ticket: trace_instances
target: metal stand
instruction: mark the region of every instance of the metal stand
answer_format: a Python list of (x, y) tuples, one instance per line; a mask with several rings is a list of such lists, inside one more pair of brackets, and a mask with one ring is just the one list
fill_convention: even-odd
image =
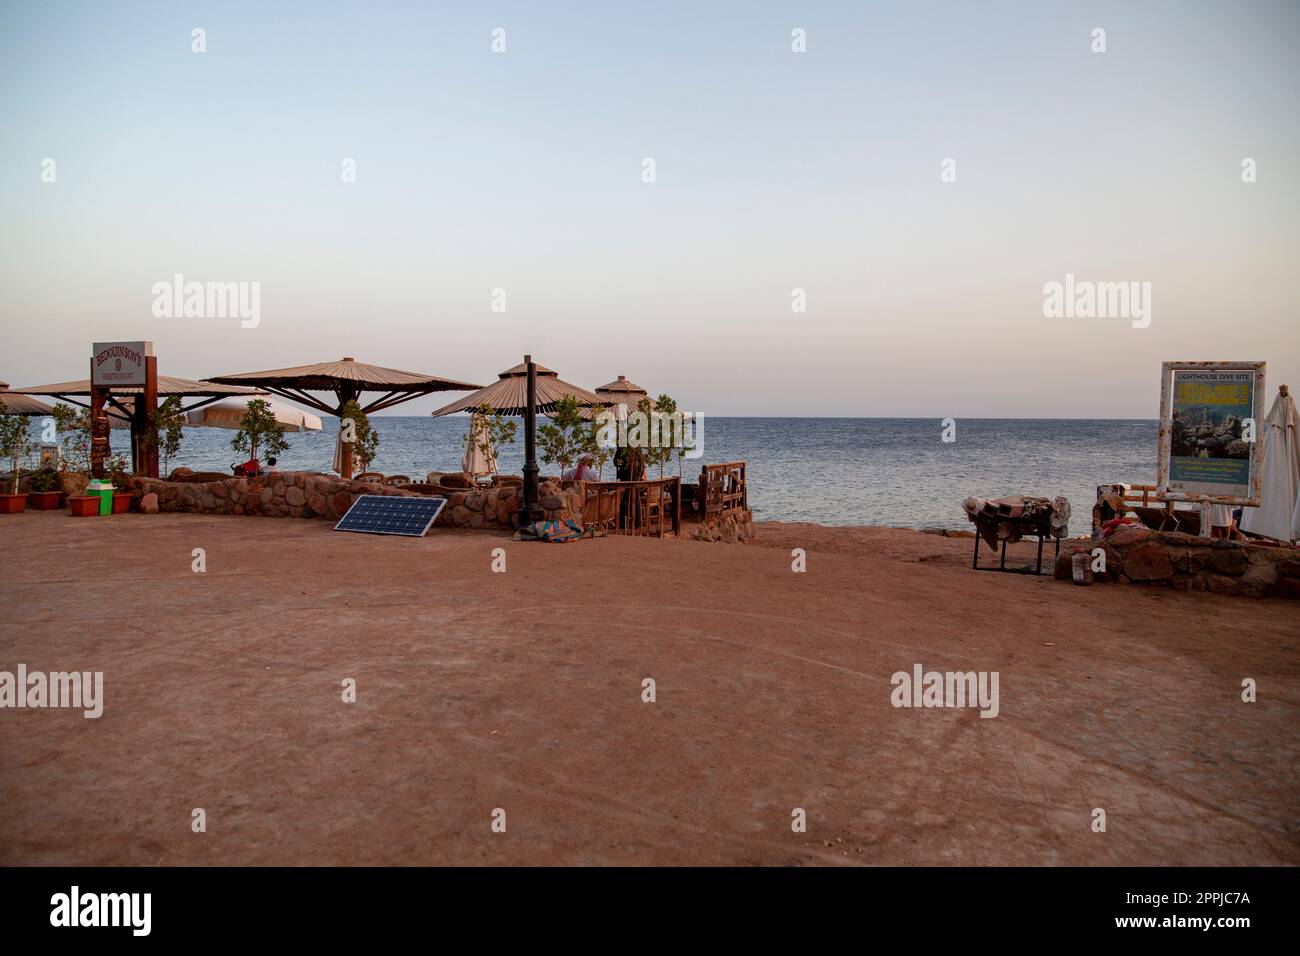
[[(1003, 540), (1001, 545), (999, 566), (997, 568), (987, 567), (979, 568), (978, 563), (981, 537), (977, 524), (972, 569), (979, 571), (994, 571), (1008, 573), (1014, 573), (1042, 575), (1043, 540), (1048, 536), (1041, 532), (1031, 532), (1038, 540), (1036, 565), (1019, 568), (1009, 568), (1005, 567), (1007, 542)], [(1053, 562), (1054, 569), (1056, 558), (1059, 558), (1059, 549), (1060, 539), (1052, 536), (1055, 546), (1055, 552)]]

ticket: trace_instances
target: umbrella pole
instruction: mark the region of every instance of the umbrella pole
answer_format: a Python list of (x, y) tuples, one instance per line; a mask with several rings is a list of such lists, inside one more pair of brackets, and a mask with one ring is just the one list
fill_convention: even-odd
[(523, 467), (523, 505), (520, 513), (519, 522), (521, 527), (542, 520), (544, 515), (539, 503), (538, 467), (536, 457), (536, 369), (530, 355), (526, 355), (527, 375), (525, 421), (525, 463)]

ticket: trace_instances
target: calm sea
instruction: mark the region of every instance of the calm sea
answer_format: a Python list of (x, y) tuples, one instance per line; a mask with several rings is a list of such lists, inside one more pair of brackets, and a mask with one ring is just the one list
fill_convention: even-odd
[[(1065, 495), (1073, 504), (1072, 532), (1086, 533), (1096, 484), (1109, 481), (1153, 482), (1158, 424), (1154, 421), (958, 419), (955, 443), (942, 443), (938, 419), (816, 418), (709, 418), (705, 418), (703, 462), (747, 461), (751, 502), (758, 520), (806, 521), (834, 525), (869, 525), (960, 528), (968, 526), (960, 503), (968, 495), (994, 497), (1021, 492), (1046, 496)], [(382, 438), (375, 470), (421, 478), (430, 470), (454, 471), (459, 469), (468, 418), (396, 417), (373, 418)], [(172, 463), (200, 470), (226, 470), (239, 457), (228, 447), (233, 432), (208, 428), (186, 428), (181, 456)], [(292, 449), (280, 458), (280, 468), (329, 471), (337, 422), (326, 418), (323, 432), (287, 435)], [(502, 469), (519, 473), (522, 466), (522, 438), (502, 455)], [(686, 460), (682, 472), (690, 481), (698, 476), (700, 460)], [(126, 447), (124, 432), (112, 434), (117, 448)]]

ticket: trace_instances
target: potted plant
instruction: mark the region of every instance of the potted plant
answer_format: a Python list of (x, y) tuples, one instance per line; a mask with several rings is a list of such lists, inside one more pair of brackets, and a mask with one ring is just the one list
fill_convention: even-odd
[(28, 504), (36, 510), (54, 510), (63, 506), (63, 494), (58, 485), (58, 475), (53, 469), (44, 468), (33, 473), (31, 479), (31, 490), (28, 494)]
[(125, 468), (126, 464), (124, 458), (120, 456), (115, 456), (105, 464), (109, 471), (109, 479), (114, 487), (112, 505), (112, 514), (120, 514), (128, 512), (134, 498), (133, 494), (129, 489)]
[(4, 413), (4, 403), (0, 400), (0, 449), (10, 461), (12, 477), (9, 494), (0, 494), (0, 513), (19, 513), (25, 509), (27, 495), (18, 493), (20, 470), (24, 458), (30, 453), (29, 424), (26, 416), (12, 415)]

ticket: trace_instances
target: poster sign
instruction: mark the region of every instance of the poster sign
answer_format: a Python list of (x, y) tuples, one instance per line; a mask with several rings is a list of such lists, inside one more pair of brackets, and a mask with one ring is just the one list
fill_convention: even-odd
[(1168, 498), (1256, 506), (1259, 500), (1262, 450), (1262, 406), (1264, 387), (1264, 362), (1166, 362), (1163, 366), (1158, 487)]
[(143, 387), (146, 383), (146, 357), (153, 354), (151, 342), (138, 341), (134, 342), (105, 342), (93, 344), (92, 365), (92, 386), (121, 387), (134, 386)]

